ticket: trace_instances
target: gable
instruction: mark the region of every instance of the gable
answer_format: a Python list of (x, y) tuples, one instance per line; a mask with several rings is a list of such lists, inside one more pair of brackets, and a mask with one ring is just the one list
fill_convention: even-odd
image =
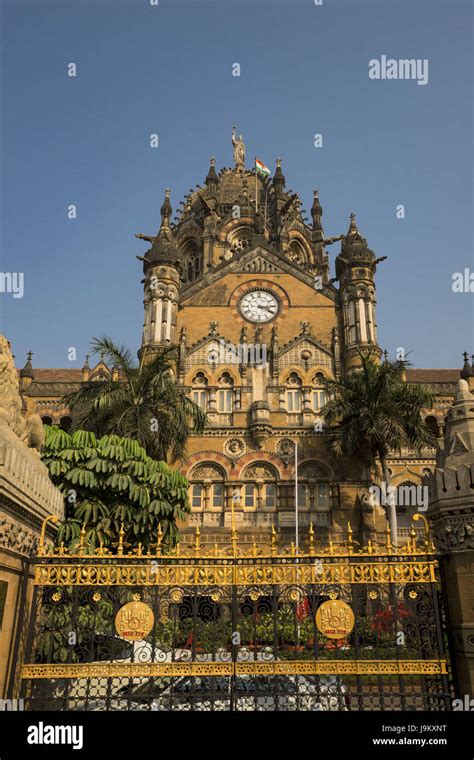
[[(314, 366), (326, 367), (332, 370), (333, 366), (333, 360), (331, 351), (310, 337), (306, 337), (292, 342), (289, 346), (283, 347), (278, 356), (278, 365), (280, 370), (290, 366), (299, 365), (303, 366), (307, 364)], [(302, 354), (306, 355), (304, 358)], [(307, 356), (308, 352), (310, 356)]]
[[(192, 299), (194, 304), (210, 303), (201, 296), (196, 301), (196, 294), (203, 294), (206, 290), (209, 294), (209, 288), (230, 274), (288, 274), (314, 289), (314, 275), (303, 270), (288, 260), (260, 245), (247, 250), (241, 254), (230, 259), (223, 261), (221, 265), (187, 287), (182, 290), (181, 301), (184, 305), (188, 299)], [(335, 302), (338, 293), (333, 286), (324, 285), (319, 292)]]

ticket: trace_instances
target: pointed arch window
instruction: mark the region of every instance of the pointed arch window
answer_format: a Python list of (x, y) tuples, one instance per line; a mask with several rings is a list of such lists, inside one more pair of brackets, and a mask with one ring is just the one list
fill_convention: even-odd
[(184, 245), (181, 251), (182, 258), (184, 262), (184, 268), (186, 279), (191, 282), (197, 279), (203, 271), (203, 252), (199, 247), (197, 241), (193, 240), (188, 240)]
[(297, 413), (301, 412), (303, 395), (302, 392), (302, 381), (297, 373), (291, 373), (288, 378), (286, 384), (286, 393), (287, 413)]
[(288, 252), (288, 258), (293, 262), (299, 266), (304, 267), (306, 260), (305, 250), (301, 242), (297, 240), (293, 240), (290, 244)]
[(317, 373), (314, 377), (312, 381), (313, 385), (312, 396), (312, 407), (314, 412), (319, 412), (326, 403), (327, 401), (327, 393), (325, 389), (324, 382), (324, 375), (321, 373)]
[(220, 413), (232, 413), (234, 404), (234, 381), (230, 373), (224, 372), (218, 380), (219, 387), (217, 393), (217, 408)]
[(208, 385), (208, 381), (204, 373), (200, 372), (192, 379), (192, 385), (191, 398), (203, 411), (207, 411), (208, 393), (207, 387)]

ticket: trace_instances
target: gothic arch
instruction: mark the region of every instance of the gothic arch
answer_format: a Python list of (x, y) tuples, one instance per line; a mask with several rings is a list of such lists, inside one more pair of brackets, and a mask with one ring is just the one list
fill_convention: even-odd
[(289, 473), (288, 467), (282, 459), (272, 452), (256, 452), (252, 451), (241, 457), (230, 473), (230, 478), (237, 480), (243, 480), (243, 474), (247, 466), (251, 464), (269, 464), (273, 466), (277, 474), (277, 478), (283, 480)]
[(265, 461), (259, 461), (257, 462), (253, 462), (247, 465), (243, 471), (242, 476), (242, 480), (274, 480), (276, 481), (280, 479), (278, 471), (274, 465)]
[(222, 453), (215, 451), (207, 450), (194, 453), (188, 459), (186, 463), (181, 466), (180, 471), (189, 481), (190, 477), (190, 474), (195, 466), (206, 462), (210, 462), (221, 466), (225, 474), (225, 477), (228, 478), (230, 473), (231, 465), (230, 459)]

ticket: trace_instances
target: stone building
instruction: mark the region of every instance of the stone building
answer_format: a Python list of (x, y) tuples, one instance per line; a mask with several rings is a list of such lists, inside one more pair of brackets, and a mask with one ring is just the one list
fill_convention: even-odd
[(428, 514), (431, 523), (434, 541), (439, 554), (448, 609), (455, 671), (457, 675), (456, 694), (473, 696), (474, 692), (474, 395), (470, 392), (467, 380), (461, 379), (458, 383), (454, 402), (447, 414), (445, 436), (438, 453), (435, 473), (427, 478), (430, 491), (430, 504)]
[[(44, 432), (38, 416), (32, 413), (26, 423), (21, 411), (21, 403), (17, 376), (8, 342), (4, 337), (0, 335), (0, 700), (7, 695), (16, 696), (15, 687), (17, 670), (21, 663), (24, 627), (28, 614), (33, 587), (33, 572), (30, 562), (36, 554), (40, 540), (51, 542), (55, 534), (54, 517), (57, 521), (64, 518), (63, 496), (50, 480), (47, 468), (39, 459), (39, 450), (44, 440)], [(41, 540), (42, 522), (49, 517), (49, 523), (45, 525), (45, 532)]]
[[(173, 221), (170, 191), (166, 190), (161, 212), (161, 225), (156, 235), (136, 235), (150, 245), (143, 256), (144, 318), (140, 356), (148, 356), (171, 342), (180, 346), (176, 380), (207, 413), (208, 425), (203, 435), (191, 437), (183, 470), (190, 483), (191, 514), (183, 532), (200, 528), (203, 541), (219, 541), (228, 535), (233, 505), (241, 541), (265, 541), (273, 525), (281, 534), (295, 535), (295, 484), (294, 443), (298, 444), (298, 479), (299, 525), (304, 529), (311, 522), (320, 538), (346, 530), (349, 520), (354, 530), (370, 534), (386, 529), (382, 510), (362, 507), (370, 476), (355, 462), (337, 462), (328, 452), (319, 412), (326, 399), (322, 379), (343, 376), (357, 367), (360, 348), (380, 358), (382, 352), (377, 338), (376, 271), (381, 260), (370, 248), (351, 213), (347, 232), (329, 238), (324, 234), (318, 191), (314, 191), (310, 222), (306, 219), (298, 193), (288, 190), (280, 159), (271, 178), (264, 167), (246, 169), (244, 140), (233, 136), (235, 166), (217, 171), (213, 158), (203, 185), (189, 192)], [(36, 369), (30, 357), (19, 375), (26, 414), (39, 413), (43, 420), (70, 427), (72, 416), (60, 397), (84, 383), (118, 374), (102, 362), (91, 368), (87, 359), (82, 369)], [(446, 412), (452, 401), (460, 370), (408, 369), (407, 382), (427, 382), (436, 390), (437, 402), (426, 414), (438, 435), (442, 436)], [(417, 484), (434, 468), (435, 452), (431, 449), (420, 456), (408, 451), (389, 460), (394, 485)], [(400, 534), (407, 533), (413, 508), (399, 508)], [(329, 248), (340, 240), (340, 251), (331, 263)], [(474, 373), (468, 362), (463, 372)]]

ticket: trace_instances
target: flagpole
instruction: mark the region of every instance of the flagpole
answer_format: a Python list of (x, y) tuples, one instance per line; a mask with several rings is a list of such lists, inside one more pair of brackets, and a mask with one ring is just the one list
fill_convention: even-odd
[(256, 157), (254, 157), (255, 180), (255, 213), (257, 213), (258, 209), (258, 205), (257, 184), (257, 170)]
[(298, 498), (298, 445), (295, 441), (295, 504), (295, 540), (296, 552), (298, 555), (299, 545), (299, 514), (298, 507), (299, 509)]

